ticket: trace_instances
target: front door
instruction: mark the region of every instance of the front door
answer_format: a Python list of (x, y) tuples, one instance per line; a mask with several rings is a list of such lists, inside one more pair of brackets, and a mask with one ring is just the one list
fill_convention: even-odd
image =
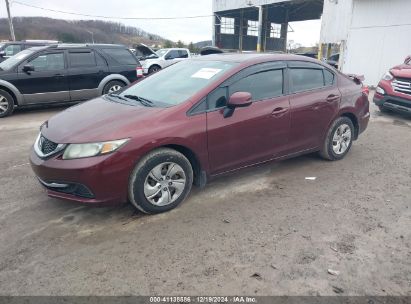
[[(241, 77), (237, 77), (235, 81), (226, 86), (219, 87), (207, 97), (209, 110), (207, 116), (208, 149), (211, 174), (216, 174), (277, 157), (283, 155), (287, 147), (290, 128), (290, 114), (288, 97), (284, 95), (284, 87), (283, 82), (284, 68), (274, 68), (278, 65), (269, 66), (265, 64), (263, 68), (253, 67), (243, 71)], [(223, 113), (229, 96), (235, 92), (251, 92), (253, 101), (250, 106), (242, 108), (236, 108), (231, 117), (224, 117)]]
[[(23, 95), (25, 104), (55, 102), (62, 102), (70, 100), (68, 80), (67, 77), (67, 71), (65, 63), (64, 51), (59, 51), (55, 51), (43, 52), (25, 61), (19, 66), (18, 71), (19, 77), (16, 86)], [(34, 71), (24, 72), (23, 67), (27, 64), (34, 66)]]
[(297, 63), (290, 63), (289, 76), (290, 74), (290, 98), (291, 114), (290, 153), (294, 152), (298, 152), (320, 147), (323, 143), (323, 139), (330, 123), (338, 110), (339, 102), (341, 95), (334, 79), (334, 73), (317, 64)]

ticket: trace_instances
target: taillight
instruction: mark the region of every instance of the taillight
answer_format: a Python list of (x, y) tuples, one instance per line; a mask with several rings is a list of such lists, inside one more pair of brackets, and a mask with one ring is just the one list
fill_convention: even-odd
[(363, 84), (362, 89), (362, 93), (368, 96), (369, 94), (369, 87), (368, 86), (364, 86)]
[(143, 68), (141, 66), (137, 66), (139, 67), (136, 67), (136, 74), (138, 78), (143, 77)]

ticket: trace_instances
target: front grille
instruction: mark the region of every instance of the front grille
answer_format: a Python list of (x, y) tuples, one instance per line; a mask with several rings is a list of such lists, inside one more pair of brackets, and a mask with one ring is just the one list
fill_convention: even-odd
[(51, 153), (55, 151), (57, 148), (58, 144), (53, 142), (42, 135), (41, 135), (39, 143), (39, 147), (42, 153), (46, 155)]
[(392, 83), (392, 88), (393, 86), (394, 91), (406, 94), (411, 95), (411, 79), (403, 78), (395, 78)]

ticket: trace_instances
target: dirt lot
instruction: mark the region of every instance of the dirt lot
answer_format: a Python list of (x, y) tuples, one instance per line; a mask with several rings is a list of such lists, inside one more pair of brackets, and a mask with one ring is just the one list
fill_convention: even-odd
[[(382, 116), (373, 108), (370, 126), (364, 135), (356, 142), (347, 158), (338, 162), (326, 162), (313, 155), (251, 169), (214, 181), (203, 190), (195, 189), (187, 201), (175, 210), (162, 215), (144, 216), (128, 205), (101, 208), (89, 207), (48, 198), (36, 180), (28, 164), (28, 151), (37, 134), (39, 124), (63, 108), (49, 110), (19, 111), (12, 117), (0, 120), (0, 294), (5, 295), (225, 295), (334, 295), (339, 287), (345, 295), (411, 295), (411, 119), (395, 114)], [(339, 275), (327, 274), (327, 269), (339, 271)], [(318, 177), (315, 181), (306, 180), (307, 175)]]

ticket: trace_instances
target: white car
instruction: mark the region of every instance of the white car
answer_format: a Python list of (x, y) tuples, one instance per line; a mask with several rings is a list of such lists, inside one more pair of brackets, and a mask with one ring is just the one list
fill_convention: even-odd
[(136, 47), (136, 54), (139, 59), (141, 63), (143, 68), (143, 72), (145, 75), (153, 73), (158, 71), (175, 63), (192, 57), (189, 50), (185, 48), (168, 48), (160, 49), (155, 52), (148, 47), (142, 44)]

